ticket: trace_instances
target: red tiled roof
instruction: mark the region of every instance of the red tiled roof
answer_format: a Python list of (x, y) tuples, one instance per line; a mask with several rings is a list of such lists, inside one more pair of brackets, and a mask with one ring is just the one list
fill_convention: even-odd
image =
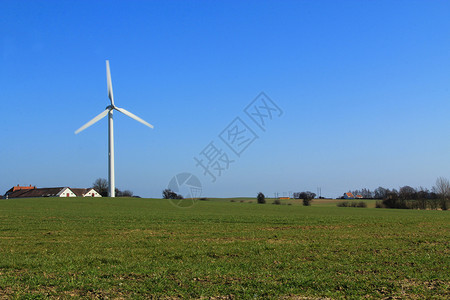
[(34, 186), (28, 185), (30, 186), (22, 186), (18, 185), (16, 186), (15, 186), (8, 190), (6, 193), (8, 193), (21, 190), (25, 190), (36, 189), (36, 187)]

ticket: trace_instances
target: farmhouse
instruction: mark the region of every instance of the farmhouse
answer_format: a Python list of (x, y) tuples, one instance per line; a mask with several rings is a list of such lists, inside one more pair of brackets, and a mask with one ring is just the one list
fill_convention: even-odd
[(359, 199), (363, 199), (363, 196), (361, 195), (356, 195), (355, 198)]
[(355, 199), (355, 196), (350, 192), (346, 193), (344, 193), (344, 199)]
[(18, 185), (12, 188), (6, 192), (4, 198), (26, 198), (49, 197), (101, 197), (101, 195), (95, 190), (91, 188), (86, 189), (80, 188), (76, 188), (72, 189), (68, 187), (42, 188), (30, 187), (22, 187)]
[(12, 192), (5, 195), (9, 198), (18, 198), (41, 197), (76, 197), (75, 193), (74, 193), (67, 187), (58, 187), (56, 188), (43, 188), (25, 189), (17, 190)]

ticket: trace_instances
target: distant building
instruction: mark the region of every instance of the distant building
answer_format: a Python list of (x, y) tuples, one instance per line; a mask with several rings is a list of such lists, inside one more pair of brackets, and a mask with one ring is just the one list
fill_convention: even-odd
[(350, 192), (346, 193), (344, 193), (344, 199), (355, 199), (355, 196)]
[(27, 198), (50, 197), (102, 197), (95, 189), (91, 188), (73, 188), (65, 187), (43, 188), (36, 188), (36, 186), (23, 186), (17, 185), (8, 190), (3, 197), (3, 198), (7, 199), (12, 198)]
[(16, 186), (15, 186), (10, 189), (6, 192), (4, 196), (6, 197), (8, 195), (13, 192), (20, 191), (26, 191), (34, 189), (36, 189), (36, 187), (34, 186), (28, 185), (30, 186), (22, 186), (18, 185)]
[(355, 198), (359, 199), (363, 199), (363, 196), (361, 195), (356, 195)]
[(75, 193), (77, 197), (102, 197), (95, 189), (91, 188), (84, 189), (82, 188), (71, 188), (71, 190)]
[(56, 188), (41, 188), (25, 189), (21, 189), (7, 193), (5, 196), (9, 198), (25, 198), (48, 197), (76, 197), (76, 195), (70, 188), (66, 187), (58, 187)]

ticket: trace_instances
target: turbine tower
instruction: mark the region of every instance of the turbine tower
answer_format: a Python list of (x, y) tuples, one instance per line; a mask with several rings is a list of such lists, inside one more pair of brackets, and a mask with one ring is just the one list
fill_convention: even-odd
[(110, 73), (109, 60), (106, 60), (106, 68), (107, 82), (108, 96), (110, 100), (110, 105), (106, 107), (104, 111), (75, 131), (75, 134), (77, 134), (94, 124), (103, 118), (107, 115), (109, 120), (108, 125), (108, 159), (109, 189), (109, 197), (115, 197), (115, 183), (114, 160), (114, 143), (113, 120), (113, 115), (114, 109), (141, 123), (153, 129), (153, 126), (137, 116), (126, 110), (115, 106), (114, 101), (112, 85), (111, 77)]

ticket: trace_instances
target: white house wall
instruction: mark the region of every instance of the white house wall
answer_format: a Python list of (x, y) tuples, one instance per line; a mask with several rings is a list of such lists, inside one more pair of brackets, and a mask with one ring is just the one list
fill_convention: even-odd
[(65, 188), (56, 195), (59, 197), (76, 197), (76, 194), (72, 192), (69, 188)]
[[(93, 189), (90, 190), (85, 194), (82, 196), (85, 197), (102, 197), (98, 192)], [(93, 192), (95, 194), (92, 196)]]

